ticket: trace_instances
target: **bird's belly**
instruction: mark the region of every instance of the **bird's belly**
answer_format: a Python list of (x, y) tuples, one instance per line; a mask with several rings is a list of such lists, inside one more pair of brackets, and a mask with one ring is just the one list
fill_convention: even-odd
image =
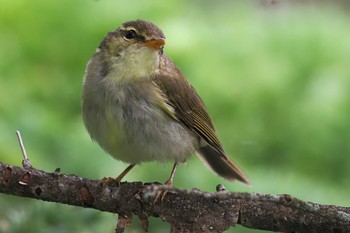
[(193, 134), (180, 123), (172, 118), (152, 103), (143, 99), (131, 99), (126, 102), (118, 101), (109, 102), (98, 108), (100, 113), (96, 115), (100, 118), (92, 121), (98, 122), (93, 131), (89, 130), (92, 137), (95, 140), (113, 157), (128, 163), (140, 163), (150, 161), (185, 161), (187, 157), (194, 153), (197, 147), (197, 140)]

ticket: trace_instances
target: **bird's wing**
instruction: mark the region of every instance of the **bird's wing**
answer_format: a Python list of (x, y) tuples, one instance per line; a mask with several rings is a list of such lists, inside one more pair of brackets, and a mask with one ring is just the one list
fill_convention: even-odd
[[(221, 144), (217, 136), (212, 122), (207, 111), (203, 101), (192, 86), (188, 82), (181, 72), (169, 58), (165, 57), (162, 62), (159, 74), (155, 76), (154, 80), (153, 80), (163, 94), (166, 106), (161, 107), (175, 119), (180, 121), (191, 131), (197, 134), (222, 155), (225, 155)], [(169, 110), (169, 106), (170, 108), (172, 111)]]
[(188, 82), (181, 72), (169, 58), (163, 55), (160, 64), (159, 73), (154, 78), (154, 83), (159, 89), (162, 94), (165, 103), (161, 104), (161, 108), (174, 119), (183, 123), (189, 130), (193, 132), (207, 143), (202, 143), (198, 149), (199, 154), (209, 167), (221, 176), (231, 181), (237, 179), (244, 183), (249, 184), (249, 181), (246, 175), (232, 162), (228, 158), (225, 154), (222, 146), (216, 134), (214, 127), (203, 101), (192, 86)]

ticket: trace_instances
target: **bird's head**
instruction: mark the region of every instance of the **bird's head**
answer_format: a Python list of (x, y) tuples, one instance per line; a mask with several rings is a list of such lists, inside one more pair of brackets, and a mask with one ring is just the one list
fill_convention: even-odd
[(162, 31), (154, 24), (150, 22), (142, 20), (137, 20), (135, 21), (130, 21), (125, 23), (120, 27), (113, 31), (108, 33), (103, 40), (97, 50), (97, 53), (101, 53), (103, 60), (110, 62), (109, 67), (110, 70), (116, 70), (119, 72), (119, 76), (130, 79), (138, 79), (149, 76), (155, 73), (159, 66), (159, 59), (163, 52), (163, 48), (165, 44), (165, 37)]

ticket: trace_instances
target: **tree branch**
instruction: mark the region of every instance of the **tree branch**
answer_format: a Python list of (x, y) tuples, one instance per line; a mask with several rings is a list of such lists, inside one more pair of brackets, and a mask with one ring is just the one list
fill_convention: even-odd
[[(0, 162), (0, 192), (6, 194), (25, 197), (83, 207), (119, 214), (119, 220), (116, 232), (123, 232), (123, 229), (129, 225), (132, 215), (137, 215), (141, 221), (142, 227), (147, 231), (148, 221), (148, 216), (158, 217), (171, 224), (171, 232), (221, 232), (236, 224), (250, 228), (284, 232), (332, 232), (337, 233), (344, 232), (350, 232), (350, 208), (330, 205), (323, 205), (302, 201), (289, 195), (265, 195), (253, 193), (233, 193), (227, 192), (221, 187), (219, 192), (212, 193), (195, 190), (190, 191), (168, 188), (162, 185), (144, 184), (139, 182), (102, 185), (101, 181), (83, 178), (75, 175), (63, 174), (55, 172), (49, 173), (30, 167), (21, 168)], [(159, 192), (164, 190), (168, 191), (164, 199), (158, 202), (153, 203)]]

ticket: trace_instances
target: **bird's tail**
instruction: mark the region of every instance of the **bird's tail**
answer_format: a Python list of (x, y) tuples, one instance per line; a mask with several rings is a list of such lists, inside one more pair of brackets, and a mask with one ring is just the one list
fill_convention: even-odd
[(219, 175), (226, 179), (230, 181), (238, 180), (248, 185), (250, 185), (250, 183), (248, 177), (239, 169), (237, 165), (230, 161), (224, 153), (216, 150), (211, 146), (207, 145), (202, 147), (198, 148), (198, 153), (200, 156), (209, 167)]

